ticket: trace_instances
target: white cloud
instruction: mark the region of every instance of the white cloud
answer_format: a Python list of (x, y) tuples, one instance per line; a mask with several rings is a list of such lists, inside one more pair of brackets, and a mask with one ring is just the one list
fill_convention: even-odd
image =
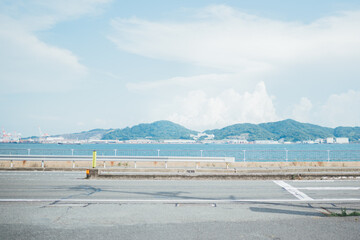
[(38, 1), (30, 2), (16, 1), (1, 3), (0, 18), (0, 74), (1, 72), (0, 82), (1, 92), (31, 92), (60, 91), (71, 88), (78, 85), (87, 73), (87, 69), (71, 51), (63, 48), (52, 46), (40, 40), (35, 33), (40, 30), (45, 30), (60, 21), (64, 21), (70, 18), (78, 17), (84, 14), (97, 11), (97, 6), (102, 3), (107, 2), (102, 0), (76, 1)]
[(60, 0), (62, 1), (54, 0), (37, 0), (31, 1), (14, 0), (10, 1), (0, 2), (0, 13), (16, 20), (21, 23), (23, 27), (29, 31), (43, 30), (51, 27), (55, 24), (59, 22), (80, 17), (84, 15), (95, 14), (101, 13), (102, 7), (107, 3), (111, 2), (112, 0)]
[(57, 15), (70, 16), (77, 16), (87, 14), (92, 14), (101, 11), (101, 6), (112, 1), (113, 0), (75, 0), (77, 1), (69, 0), (64, 0), (60, 1), (56, 0), (38, 0), (36, 1), (35, 1), (38, 5), (57, 13)]
[(349, 91), (343, 93), (337, 94), (331, 94), (324, 102), (313, 104), (309, 99), (305, 97), (301, 98), (300, 102), (294, 106), (292, 113), (292, 118), (299, 121), (312, 123), (330, 127), (347, 126), (360, 126), (360, 91), (349, 90)]
[(311, 113), (312, 108), (313, 110), (313, 105), (311, 101), (307, 98), (306, 97), (302, 97), (299, 103), (295, 105), (293, 110), (292, 112), (292, 116), (295, 120), (303, 122), (307, 122), (311, 121), (311, 117), (309, 116)]
[(235, 74), (204, 74), (202, 75), (197, 75), (186, 77), (174, 77), (169, 79), (154, 81), (149, 81), (130, 83), (132, 82), (126, 84), (128, 90), (132, 92), (139, 92), (145, 94), (148, 92), (153, 92), (155, 91), (165, 96), (169, 94), (172, 96), (181, 94), (185, 92), (200, 90), (204, 91), (207, 94), (219, 94), (220, 92), (230, 88), (233, 88), (237, 90), (242, 92), (251, 90), (255, 87), (256, 83), (252, 81), (255, 77), (247, 75), (247, 76)]
[(2, 87), (1, 91), (20, 92), (36, 91), (37, 92), (55, 90), (55, 91), (67, 89), (71, 83), (72, 85), (87, 73), (86, 67), (79, 63), (78, 58), (68, 50), (55, 47), (48, 45), (41, 41), (34, 35), (23, 30), (17, 23), (5, 18), (0, 18), (0, 52), (2, 53), (0, 57), (0, 69), (1, 75), (0, 84)]
[(341, 126), (360, 126), (360, 91), (349, 90), (349, 91), (344, 93), (338, 94), (334, 94), (330, 96), (322, 107), (319, 113), (321, 117), (322, 123), (332, 127)]
[(242, 122), (258, 123), (268, 121), (273, 121), (278, 120), (272, 100), (273, 97), (269, 96), (264, 83), (260, 81), (253, 92), (246, 92), (243, 94), (238, 93), (233, 89), (228, 89), (222, 92), (218, 95), (214, 97), (207, 95), (204, 91), (200, 90), (189, 92), (186, 97), (182, 99), (178, 98), (176, 103), (174, 103), (175, 107), (172, 114), (166, 119), (176, 122), (193, 129), (202, 130), (223, 127), (227, 125)]
[[(129, 91), (140, 92), (145, 95), (156, 90), (157, 96), (166, 96), (166, 103), (175, 96), (182, 102), (179, 113), (173, 113), (169, 119), (191, 126), (219, 126), (237, 122), (265, 122), (277, 119), (275, 112), (281, 112), (282, 119), (292, 117), (298, 120), (328, 125), (354, 122), (358, 115), (354, 112), (348, 111), (340, 118), (336, 111), (343, 112), (346, 108), (337, 110), (329, 103), (334, 97), (329, 98), (328, 102), (323, 103), (330, 94), (348, 89), (360, 90), (359, 80), (360, 72), (357, 62), (360, 62), (360, 11), (340, 12), (333, 16), (325, 17), (309, 23), (279, 21), (248, 14), (227, 6), (215, 5), (201, 10), (183, 22), (151, 21), (137, 18), (121, 19), (114, 19), (111, 23), (114, 32), (108, 37), (121, 50), (147, 57), (167, 61), (171, 61), (207, 67), (212, 70), (202, 75), (189, 77), (178, 77), (152, 82), (127, 83)], [(264, 82), (272, 94), (276, 93), (276, 102), (265, 91), (256, 91), (250, 94), (250, 90), (257, 82)], [(226, 96), (232, 96), (233, 101), (228, 100)], [(306, 93), (307, 97), (297, 102)], [(239, 102), (235, 107), (231, 102)], [(242, 110), (233, 112), (237, 107)], [(186, 99), (183, 93), (188, 93)], [(247, 102), (246, 106), (240, 102)]]
[(360, 47), (360, 31), (358, 27), (360, 23), (360, 12), (345, 12), (338, 16), (323, 18), (310, 24), (304, 24), (296, 22), (284, 22), (268, 19), (246, 14), (229, 7), (215, 5), (202, 10), (194, 20), (186, 22), (152, 22), (136, 18), (126, 19), (117, 19), (112, 21), (114, 32), (109, 38), (122, 50), (153, 58), (186, 62), (219, 69), (236, 72), (243, 71), (248, 72), (273, 70), (283, 65), (314, 62), (331, 58), (338, 58), (355, 56), (359, 59)]

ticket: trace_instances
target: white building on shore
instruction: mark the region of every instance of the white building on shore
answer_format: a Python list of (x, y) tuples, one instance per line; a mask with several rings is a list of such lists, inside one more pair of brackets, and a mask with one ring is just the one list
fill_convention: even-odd
[(196, 143), (196, 141), (195, 140), (179, 139), (169, 139), (167, 140), (163, 140), (163, 143), (172, 144), (189, 144)]
[(349, 142), (349, 138), (345, 137), (339, 137), (335, 139), (335, 142), (339, 144), (348, 144)]
[(226, 143), (233, 144), (248, 144), (249, 142), (245, 139), (226, 139), (224, 140)]
[(213, 140), (215, 136), (214, 134), (200, 133), (196, 134), (198, 135), (190, 134), (191, 135), (189, 136), (195, 140), (203, 139), (206, 140)]
[(255, 140), (254, 143), (257, 144), (278, 144), (279, 142), (278, 141), (270, 140)]

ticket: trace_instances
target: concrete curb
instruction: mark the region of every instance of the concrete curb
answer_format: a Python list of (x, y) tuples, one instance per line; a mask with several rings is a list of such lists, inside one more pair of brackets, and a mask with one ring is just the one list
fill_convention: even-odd
[(332, 171), (312, 172), (295, 171), (289, 172), (276, 171), (272, 170), (257, 172), (255, 171), (250, 173), (248, 172), (220, 172), (216, 173), (212, 172), (200, 172), (196, 170), (190, 170), (179, 172), (110, 172), (106, 172), (102, 169), (91, 169), (87, 171), (87, 179), (108, 179), (131, 180), (281, 180), (279, 179), (286, 180), (315, 179), (323, 179), (336, 178), (341, 179), (360, 178), (360, 171), (348, 171), (336, 172)]
[(154, 168), (98, 168), (28, 168), (0, 168), (0, 171), (80, 171), (86, 173), (88, 179), (107, 179), (130, 180), (262, 180), (280, 180), (313, 179), (360, 179), (360, 169), (352, 167), (297, 167), (285, 167), (283, 168), (246, 168), (224, 169), (204, 169), (174, 168), (170, 169)]

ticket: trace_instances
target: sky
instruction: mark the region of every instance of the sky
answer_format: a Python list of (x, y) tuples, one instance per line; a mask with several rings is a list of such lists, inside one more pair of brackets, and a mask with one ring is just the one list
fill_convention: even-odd
[(0, 0), (0, 127), (6, 131), (21, 133), (23, 137), (39, 135), (39, 129), (51, 135), (84, 131), (99, 128), (120, 128), (162, 120), (169, 120), (196, 131), (219, 128), (238, 123), (258, 123), (278, 121), (290, 118), (298, 121), (330, 127), (345, 126), (360, 126), (360, 0), (303, 0), (299, 1), (275, 0), (196, 0), (151, 0), (116, 1), (106, 0), (32, 0)]

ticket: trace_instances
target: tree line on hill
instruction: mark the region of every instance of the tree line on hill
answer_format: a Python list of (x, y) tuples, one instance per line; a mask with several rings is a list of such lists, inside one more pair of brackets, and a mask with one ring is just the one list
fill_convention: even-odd
[[(257, 124), (244, 123), (231, 125), (220, 129), (207, 130), (203, 132), (209, 134), (213, 134), (215, 140), (220, 140), (242, 136), (246, 136), (248, 141), (263, 140), (281, 140), (293, 142), (321, 139), (332, 137), (347, 137), (352, 143), (360, 140), (360, 127), (343, 127), (329, 128), (307, 123), (301, 123), (291, 119), (281, 121)], [(155, 140), (178, 139), (192, 139), (191, 135), (195, 135), (200, 132), (191, 130), (170, 121), (163, 120), (150, 123), (144, 123), (121, 129), (96, 129), (79, 133), (62, 135), (67, 138), (78, 139), (84, 139), (95, 138), (105, 140), (118, 140), (122, 141), (126, 140), (147, 139)]]
[[(309, 140), (314, 140), (319, 138), (324, 139), (328, 137), (348, 137), (350, 141), (358, 141), (360, 138), (360, 127), (344, 127), (330, 128), (306, 123), (302, 123), (289, 119), (284, 121), (256, 124), (245, 123), (241, 124), (236, 124), (219, 129), (209, 130), (204, 132), (208, 134), (214, 134), (216, 140), (226, 139), (235, 136), (247, 135), (248, 141), (261, 140), (281, 140), (295, 142)], [(146, 124), (140, 124), (130, 128), (116, 129), (103, 135), (102, 139), (111, 139), (126, 140), (148, 138), (155, 140), (166, 139), (191, 139), (190, 135), (199, 133), (197, 131), (191, 130), (169, 121), (157, 121), (157, 122)]]

